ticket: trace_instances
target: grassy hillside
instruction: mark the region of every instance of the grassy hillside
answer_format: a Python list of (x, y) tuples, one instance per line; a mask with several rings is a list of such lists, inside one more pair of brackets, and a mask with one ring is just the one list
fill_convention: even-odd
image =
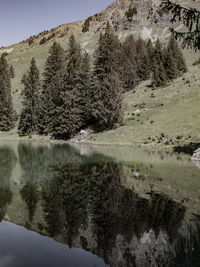
[[(198, 66), (194, 67), (192, 65), (195, 59), (200, 57), (200, 53), (195, 53), (189, 50), (184, 52), (185, 57), (189, 70), (183, 77), (179, 78), (164, 88), (158, 88), (153, 91), (150, 87), (150, 80), (139, 85), (136, 89), (125, 94), (125, 108), (123, 125), (111, 131), (97, 134), (93, 134), (86, 138), (85, 142), (103, 143), (132, 144), (144, 143), (163, 144), (171, 145), (187, 141), (199, 141), (200, 137), (200, 118), (199, 113), (200, 89), (200, 70)], [(83, 49), (91, 54), (94, 52), (100, 32), (104, 30), (106, 22), (110, 22), (120, 39), (124, 40), (126, 36), (132, 33), (136, 36), (140, 36), (144, 39), (150, 38), (154, 41), (159, 37), (165, 43), (170, 34), (168, 30), (169, 26), (169, 15), (160, 13), (159, 0), (143, 0), (139, 1), (121, 0), (117, 0), (105, 10), (93, 16), (90, 20), (88, 31), (82, 33), (82, 27), (86, 21), (80, 21), (63, 25), (49, 31), (44, 32), (32, 38), (33, 42), (31, 44), (30, 39), (9, 47), (0, 49), (0, 53), (7, 52), (9, 63), (13, 65), (15, 70), (15, 77), (12, 82), (12, 88), (14, 107), (19, 115), (21, 108), (21, 89), (22, 91), (21, 79), (23, 75), (29, 67), (31, 58), (35, 57), (42, 77), (42, 73), (49, 48), (56, 39), (66, 49), (68, 45), (68, 40), (71, 34), (73, 33)], [(17, 139), (17, 133), (16, 128), (8, 133), (0, 133), (0, 139)], [(137, 11), (130, 20), (127, 16), (127, 10), (134, 7)], [(138, 109), (141, 111), (140, 117), (135, 117), (132, 113)], [(39, 44), (44, 37), (48, 40), (43, 44)], [(198, 7), (199, 1), (193, 3)], [(190, 2), (185, 0), (185, 4)], [(176, 26), (183, 27), (177, 24)]]
[[(124, 120), (121, 126), (113, 130), (89, 136), (85, 141), (88, 142), (110, 144), (125, 144), (130, 145), (137, 144), (170, 145), (178, 145), (190, 141), (200, 142), (200, 109), (199, 105), (200, 101), (200, 66), (194, 66), (189, 68), (188, 72), (167, 86), (158, 88), (153, 91), (150, 87), (150, 81), (147, 81), (139, 85), (136, 89), (126, 93), (125, 96), (125, 102), (126, 108), (124, 114)], [(140, 116), (133, 115), (133, 112), (138, 109), (141, 111)]]

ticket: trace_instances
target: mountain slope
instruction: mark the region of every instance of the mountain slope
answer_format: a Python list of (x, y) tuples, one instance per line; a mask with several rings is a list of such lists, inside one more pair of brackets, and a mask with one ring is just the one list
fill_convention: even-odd
[[(195, 142), (200, 143), (200, 118), (199, 114), (200, 110), (199, 106), (200, 100), (200, 66), (192, 66), (189, 70), (183, 77), (178, 78), (167, 86), (158, 88), (152, 91), (149, 87), (150, 81), (143, 82), (143, 83), (133, 90), (125, 94), (125, 100), (126, 106), (123, 124), (116, 129), (97, 134), (90, 135), (85, 141), (90, 143), (123, 145), (144, 144), (158, 146), (156, 145), (178, 146), (186, 143)], [(140, 111), (140, 116), (133, 115), (134, 112), (139, 109)]]
[[(170, 18), (168, 13), (161, 10), (159, 0), (117, 0), (104, 10), (85, 21), (80, 21), (68, 24), (62, 25), (50, 31), (46, 31), (40, 34), (18, 44), (5, 48), (0, 49), (0, 53), (7, 52), (9, 64), (13, 64), (15, 71), (15, 77), (12, 82), (14, 106), (18, 113), (21, 111), (21, 91), (23, 87), (20, 80), (29, 67), (31, 58), (35, 57), (38, 66), (42, 74), (45, 61), (48, 55), (48, 51), (50, 47), (55, 40), (61, 43), (64, 48), (67, 48), (69, 36), (73, 33), (83, 49), (92, 54), (94, 52), (100, 32), (104, 30), (107, 21), (109, 21), (119, 38), (123, 41), (127, 35), (132, 34), (137, 37), (140, 36), (144, 39), (150, 38), (154, 41), (159, 37), (164, 43), (170, 35), (168, 28), (170, 24)], [(154, 135), (158, 135), (164, 131), (174, 137), (179, 134), (184, 135), (192, 135), (194, 139), (198, 139), (200, 131), (199, 127), (198, 104), (199, 97), (198, 82), (200, 75), (198, 67), (192, 67), (185, 76), (189, 75), (190, 83), (190, 87), (182, 86), (182, 82), (181, 78), (177, 79), (174, 83), (164, 88), (160, 88), (153, 92), (147, 87), (149, 82), (141, 84), (135, 89), (136, 93), (128, 92), (125, 96), (125, 102), (128, 102), (125, 113), (124, 124), (126, 125), (114, 130), (114, 135), (109, 132), (101, 134), (95, 135), (96, 142), (108, 143), (112, 142), (119, 143), (129, 143), (147, 142), (146, 139), (150, 138), (154, 138)], [(129, 118), (131, 113), (144, 101), (146, 112), (141, 114), (140, 120)], [(188, 67), (190, 67), (199, 54), (186, 50), (184, 53)], [(200, 7), (199, 0), (191, 3), (197, 7)], [(181, 3), (190, 5), (190, 1), (184, 0)], [(40, 44), (42, 38), (46, 38), (46, 43)], [(155, 123), (146, 123), (145, 118), (151, 121), (155, 121)], [(86, 30), (83, 34), (82, 27), (87, 24)], [(4, 132), (0, 137), (9, 135)], [(195, 71), (196, 73), (196, 78), (192, 78)], [(184, 27), (178, 24), (174, 27)], [(131, 132), (129, 126), (135, 129)], [(11, 133), (16, 136), (16, 130)], [(151, 97), (152, 92), (156, 97)], [(159, 107), (159, 103), (164, 105)], [(177, 114), (185, 114), (180, 116)], [(123, 135), (125, 140), (123, 142)]]

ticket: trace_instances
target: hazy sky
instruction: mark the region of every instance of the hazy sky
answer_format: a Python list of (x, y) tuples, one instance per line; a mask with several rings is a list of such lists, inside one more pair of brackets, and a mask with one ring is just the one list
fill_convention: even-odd
[(26, 39), (30, 36), (63, 24), (74, 21), (79, 20), (85, 19), (89, 16), (94, 14), (102, 10), (115, 0), (0, 0), (0, 47), (9, 45)]

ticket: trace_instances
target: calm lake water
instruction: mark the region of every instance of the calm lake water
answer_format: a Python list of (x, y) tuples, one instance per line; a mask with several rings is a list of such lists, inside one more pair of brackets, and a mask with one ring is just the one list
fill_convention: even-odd
[(190, 223), (194, 216), (200, 214), (200, 171), (187, 155), (157, 153), (131, 148), (100, 147), (81, 145), (64, 145), (33, 142), (5, 142), (0, 144), (0, 267), (98, 267), (109, 266), (113, 267), (138, 266), (157, 266), (159, 258), (162, 258), (169, 244), (173, 244), (178, 232), (183, 231), (185, 223)]

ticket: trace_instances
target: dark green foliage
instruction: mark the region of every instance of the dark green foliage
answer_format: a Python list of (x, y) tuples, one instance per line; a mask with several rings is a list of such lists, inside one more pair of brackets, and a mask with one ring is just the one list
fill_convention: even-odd
[(165, 59), (163, 51), (161, 44), (159, 40), (157, 40), (155, 47), (154, 58), (155, 56), (155, 63), (153, 75), (153, 87), (162, 86), (166, 85), (167, 81), (167, 76), (166, 71), (164, 67), (164, 63)]
[(12, 193), (10, 189), (10, 180), (15, 166), (17, 161), (17, 158), (13, 150), (8, 146), (7, 145), (3, 146), (1, 144), (0, 153), (0, 179), (1, 183), (0, 190), (0, 222), (4, 219), (5, 213), (6, 215), (7, 205), (9, 205), (11, 203), (13, 194)]
[(93, 100), (92, 100), (90, 96), (91, 90), (91, 67), (90, 58), (89, 54), (85, 52), (82, 56), (81, 61), (81, 63), (78, 77), (77, 82), (77, 87), (79, 95), (80, 102), (79, 103), (81, 112), (80, 113), (82, 120), (83, 127), (86, 126), (90, 125), (91, 121), (91, 112), (90, 107)]
[(180, 49), (176, 40), (174, 36), (172, 34), (170, 40), (171, 41), (169, 41), (167, 49), (169, 50), (171, 54), (174, 59), (176, 65), (176, 69), (180, 72), (178, 73), (183, 73), (187, 71), (187, 70), (184, 58), (183, 57), (181, 49)]
[(39, 75), (39, 71), (36, 65), (35, 59), (33, 58), (32, 57), (30, 69), (28, 73), (28, 74), (23, 76), (22, 81), (24, 88), (22, 92), (23, 100), (23, 108), (20, 117), (18, 128), (19, 134), (21, 136), (26, 135), (30, 135), (34, 133), (36, 133), (38, 116), (39, 108), (39, 94), (40, 86)]
[(13, 79), (15, 77), (15, 73), (14, 70), (13, 65), (10, 65), (10, 71), (9, 69), (10, 73), (10, 77)]
[[(153, 59), (151, 55), (151, 60), (153, 63), (153, 87), (166, 85), (167, 80), (172, 80), (176, 78), (181, 75), (181, 74), (187, 70), (181, 49), (180, 49), (176, 40), (172, 34), (171, 37), (167, 46), (167, 48), (162, 48), (162, 46), (158, 38), (154, 50), (154, 54)], [(152, 50), (150, 43), (148, 50)]]
[(164, 67), (166, 71), (167, 78), (170, 80), (172, 80), (178, 77), (178, 72), (175, 60), (171, 52), (172, 51), (168, 49), (164, 49), (164, 57), (165, 55)]
[(51, 40), (52, 39), (56, 36), (56, 33), (52, 33), (52, 34), (48, 36), (47, 41)]
[[(105, 130), (113, 128), (115, 124), (121, 122), (123, 105), (122, 100), (124, 91), (131, 90), (140, 82), (153, 77), (153, 87), (166, 85), (167, 81), (172, 80), (186, 70), (182, 54), (174, 37), (171, 38), (167, 48), (163, 48), (159, 40), (153, 45), (151, 41), (146, 42), (140, 38), (136, 41), (132, 35), (128, 36), (122, 45), (119, 40), (114, 34), (108, 22), (104, 33), (100, 35), (98, 46), (95, 54), (93, 68), (91, 68), (89, 55), (87, 53), (83, 54), (73, 35), (69, 38), (69, 45), (66, 54), (60, 45), (55, 42), (49, 50), (49, 56), (45, 65), (44, 78), (41, 92), (38, 90), (36, 94), (39, 99), (39, 109), (37, 109), (37, 132), (40, 134), (45, 134), (57, 139), (68, 139), (72, 137), (82, 129), (92, 125), (95, 130)], [(25, 108), (20, 117), (19, 130), (20, 134), (30, 134), (36, 130), (29, 127), (31, 118), (30, 113)], [(89, 17), (83, 26), (83, 32), (87, 31), (92, 17)], [(23, 84), (27, 84), (28, 76), (23, 76)], [(54, 38), (55, 34), (51, 34), (48, 39)], [(129, 10), (130, 14), (137, 12)], [(46, 41), (46, 36), (40, 42)]]
[(49, 56), (46, 62), (45, 66), (45, 70), (43, 76), (44, 78), (42, 90), (40, 96), (40, 107), (38, 121), (38, 132), (41, 134), (50, 134), (54, 131), (57, 125), (58, 121), (58, 112), (57, 108), (60, 104), (59, 99), (60, 95), (60, 91), (63, 86), (64, 74), (64, 51), (62, 47), (61, 47), (59, 43), (54, 42), (52, 46), (49, 51)]
[(162, 63), (160, 63), (160, 64), (156, 62), (156, 63), (153, 74), (153, 80), (152, 84), (154, 88), (159, 86), (163, 86), (166, 85), (167, 81), (167, 77), (166, 72)]
[(20, 192), (22, 199), (26, 204), (29, 212), (29, 221), (32, 222), (34, 217), (38, 200), (39, 196), (39, 192), (36, 184), (30, 183), (26, 183), (28, 184), (25, 184)]
[(172, 16), (171, 22), (173, 23), (177, 21), (177, 20), (181, 22), (186, 26), (187, 30), (183, 32), (183, 31), (180, 32), (175, 29), (171, 29), (172, 32), (176, 39), (182, 40), (182, 44), (184, 48), (192, 48), (199, 51), (200, 47), (200, 11), (192, 7), (185, 7), (180, 5), (180, 4), (173, 1), (167, 0), (162, 0), (161, 8), (162, 6), (163, 10), (165, 10), (169, 11), (172, 15)]
[(123, 63), (124, 67), (123, 72), (123, 76), (124, 86), (126, 91), (131, 90), (138, 84), (139, 80), (139, 79), (137, 75), (137, 71), (136, 54), (136, 42), (134, 39), (133, 35), (131, 35), (127, 37), (123, 44)]
[(62, 90), (60, 93), (61, 100), (59, 101), (61, 102), (59, 107), (57, 107), (58, 112), (59, 114), (58, 119), (59, 123), (58, 124), (55, 128), (55, 130), (52, 134), (53, 137), (57, 139), (61, 139), (66, 140), (74, 136), (81, 127), (82, 125), (81, 119), (80, 112), (77, 108), (76, 90), (69, 91), (67, 90)]
[(54, 167), (53, 172), (53, 178), (51, 183), (49, 187), (44, 187), (43, 194), (45, 214), (46, 214), (45, 219), (47, 223), (47, 232), (53, 237), (59, 234), (63, 234), (63, 229), (66, 229), (67, 245), (72, 246), (74, 240), (77, 236), (79, 232), (78, 229), (85, 226), (87, 222), (87, 211), (86, 213), (88, 202), (88, 179), (81, 169), (80, 166), (72, 164), (68, 164), (66, 165), (59, 165)]
[(94, 81), (92, 87), (93, 94), (92, 99), (93, 103), (91, 107), (91, 111), (93, 118), (95, 126), (100, 130), (112, 128), (115, 124), (121, 120), (122, 112), (122, 96), (123, 90), (122, 83), (119, 78), (118, 67), (116, 56), (118, 52), (119, 45), (118, 44), (119, 41), (112, 31), (110, 26), (108, 22), (105, 34), (100, 36), (99, 41), (98, 48), (96, 52), (95, 64), (93, 77)]
[(33, 44), (34, 43), (34, 39), (35, 38), (31, 37), (28, 39), (28, 44), (29, 46)]
[(147, 43), (147, 47), (146, 47), (149, 60), (149, 64), (150, 72), (153, 72), (154, 71), (155, 61), (155, 56), (154, 58), (155, 52), (154, 47), (150, 38)]
[(41, 45), (45, 43), (46, 43), (47, 40), (46, 37), (43, 37), (40, 41), (39, 45)]
[(14, 125), (16, 118), (16, 114), (13, 109), (12, 99), (11, 94), (11, 82), (10, 69), (6, 59), (6, 57), (4, 53), (0, 58), (0, 131), (7, 131), (11, 130), (14, 126)]
[(67, 51), (66, 63), (66, 69), (64, 75), (63, 87), (61, 88), (59, 98), (59, 106), (57, 107), (58, 115), (58, 122), (56, 126), (54, 131), (51, 131), (53, 137), (61, 139), (68, 139), (71, 137), (82, 127), (83, 123), (81, 113), (82, 115), (82, 109), (81, 94), (79, 84), (79, 80), (81, 61), (81, 51), (80, 47), (76, 42), (74, 36), (72, 35), (69, 41), (69, 47)]
[(149, 47), (147, 45), (145, 41), (140, 38), (138, 40), (134, 40), (134, 38), (132, 35), (128, 36), (123, 44), (122, 52), (123, 56), (123, 61), (122, 59), (121, 65), (123, 65), (123, 80), (126, 91), (131, 90), (136, 86), (137, 86), (140, 81), (143, 81), (149, 79), (151, 73), (154, 69), (153, 65), (155, 65), (154, 60), (155, 62), (155, 58), (154, 49), (152, 43), (148, 43)]
[(91, 16), (87, 18), (84, 23), (82, 27), (82, 32), (84, 33), (89, 31), (90, 25), (91, 20), (92, 22), (93, 17)]
[(145, 42), (143, 39), (139, 38), (136, 43), (136, 54), (137, 70), (137, 74), (140, 81), (146, 80), (149, 78), (150, 74), (150, 64), (148, 55), (147, 51), (147, 47)]

